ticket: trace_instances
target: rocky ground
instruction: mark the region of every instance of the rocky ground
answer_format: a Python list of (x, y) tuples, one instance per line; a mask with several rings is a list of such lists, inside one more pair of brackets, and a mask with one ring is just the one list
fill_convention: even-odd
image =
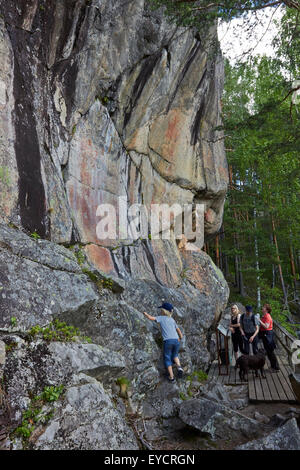
[[(209, 332), (215, 321), (216, 297), (225, 306), (228, 294), (226, 283), (205, 253), (193, 254), (198, 263), (195, 272), (202, 281), (202, 291), (195, 289), (187, 276), (176, 290), (146, 279), (142, 280), (107, 278), (73, 248), (66, 248), (46, 240), (37, 240), (16, 229), (0, 225), (0, 264), (2, 258), (1, 303), (8, 306), (1, 318), (0, 341), (1, 394), (0, 433), (1, 447), (8, 449), (95, 449), (135, 450), (143, 448), (156, 449), (232, 449), (256, 440), (256, 446), (285, 449), (300, 448), (300, 438), (297, 422), (299, 415), (299, 406), (273, 405), (254, 406), (248, 403), (246, 389), (242, 387), (228, 387), (215, 383), (205, 384), (205, 372), (211, 359), (209, 348)], [(176, 297), (175, 317), (185, 336), (180, 353), (186, 376), (172, 385), (165, 379), (161, 350), (161, 336), (158, 328), (142, 315), (143, 310), (151, 312), (159, 299)]]
[[(26, 342), (27, 338), (16, 335), (5, 335), (2, 340), (13, 348), (7, 352), (4, 383), (1, 388), (2, 410), (0, 414), (1, 429), (0, 440), (2, 449), (93, 449), (98, 448), (107, 449), (198, 450), (213, 449), (226, 450), (239, 448), (292, 449), (300, 449), (300, 405), (276, 404), (252, 404), (247, 401), (247, 386), (225, 386), (215, 382), (205, 383), (205, 374), (195, 373), (178, 380), (171, 385), (162, 375), (156, 385), (139, 403), (134, 399), (134, 390), (130, 383), (117, 379), (123, 366), (117, 354), (113, 355), (98, 345), (87, 343), (55, 341), (48, 343), (42, 340)], [(38, 383), (64, 384), (63, 390), (53, 386), (41, 392)]]

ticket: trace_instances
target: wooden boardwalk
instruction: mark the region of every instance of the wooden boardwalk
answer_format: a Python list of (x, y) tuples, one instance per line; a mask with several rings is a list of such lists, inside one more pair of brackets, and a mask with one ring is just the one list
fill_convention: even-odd
[[(211, 382), (212, 381), (218, 381), (216, 382), (221, 383), (224, 385), (240, 385), (247, 384), (247, 382), (241, 382), (239, 376), (239, 371), (235, 369), (233, 365), (229, 365), (229, 373), (228, 375), (219, 375), (219, 371), (218, 362), (214, 361), (209, 369), (207, 383)], [(221, 371), (225, 374), (226, 372), (226, 366), (222, 366)]]
[[(266, 379), (261, 378), (260, 373), (258, 378), (255, 376), (255, 372), (249, 370), (248, 382), (240, 382), (239, 370), (236, 370), (233, 365), (229, 366), (229, 375), (219, 375), (219, 369), (217, 361), (213, 362), (208, 373), (208, 382), (213, 380), (223, 384), (224, 385), (248, 385), (249, 401), (252, 402), (276, 402), (297, 403), (297, 400), (292, 389), (288, 376), (291, 371), (283, 356), (277, 356), (280, 367), (280, 372), (276, 373), (272, 373), (269, 368), (266, 360), (265, 370)], [(226, 373), (226, 366), (222, 366), (222, 372)]]

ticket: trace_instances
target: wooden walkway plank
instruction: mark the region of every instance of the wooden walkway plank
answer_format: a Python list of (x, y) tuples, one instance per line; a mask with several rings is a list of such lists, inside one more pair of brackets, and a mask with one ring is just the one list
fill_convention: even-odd
[[(267, 363), (265, 363), (264, 370), (265, 377), (264, 379), (260, 379), (262, 380), (265, 398), (266, 399), (264, 400), (269, 402), (273, 401), (272, 390), (269, 385), (270, 381), (269, 379), (268, 381), (268, 375), (270, 372), (268, 368)], [(273, 386), (273, 381), (272, 383), (272, 388)]]
[(279, 377), (279, 379), (281, 383), (284, 388), (287, 397), (287, 401), (291, 403), (296, 403), (297, 401), (297, 400), (294, 394), (293, 390), (290, 389), (289, 384), (289, 379), (284, 376), (284, 374), (280, 374)]
[(267, 377), (267, 373), (266, 375), (267, 370), (265, 369), (264, 371), (266, 378), (261, 378), (261, 383), (263, 388), (264, 396), (264, 401), (269, 402), (273, 401), (271, 392), (269, 387)]
[(265, 388), (268, 387), (269, 393), (272, 401), (279, 401), (279, 396), (277, 392), (277, 390), (274, 384), (272, 377), (272, 373), (268, 370), (265, 371), (266, 377), (266, 381)]
[(280, 372), (276, 373), (272, 373), (273, 379), (278, 393), (280, 397), (280, 401), (288, 401), (288, 397), (286, 393), (285, 389), (282, 385), (282, 384), (280, 380), (280, 375), (282, 378), (282, 373)]
[(238, 369), (236, 370), (235, 371), (235, 385), (247, 385), (248, 383), (248, 382), (244, 380), (245, 381), (241, 381), (239, 374), (239, 369)]
[[(228, 375), (222, 375), (222, 382), (220, 382), (224, 385), (226, 385), (228, 382)], [(226, 368), (225, 366), (223, 370), (222, 368), (222, 372), (224, 373), (226, 372)]]
[(281, 398), (277, 390), (277, 388), (274, 381), (274, 374), (269, 370), (265, 371), (267, 372), (266, 375), (270, 392), (272, 396), (272, 400), (275, 401), (280, 402), (281, 400)]
[(235, 385), (236, 381), (236, 371), (234, 367), (232, 366), (230, 366), (230, 373), (229, 375), (228, 384), (232, 384)]
[(260, 372), (258, 377), (256, 377), (254, 372), (253, 371), (254, 386), (255, 384), (256, 397), (257, 401), (265, 401), (264, 393), (263, 388), (261, 383), (260, 374)]
[(276, 379), (275, 380), (276, 384), (279, 382), (286, 396), (286, 400), (290, 402), (292, 402), (296, 400), (296, 398), (292, 389), (289, 378), (288, 376), (291, 371), (291, 370), (288, 364), (284, 359), (282, 356), (278, 356), (278, 361), (280, 369), (281, 370), (277, 374), (273, 374), (278, 378)]
[(256, 391), (254, 381), (254, 377), (252, 371), (249, 371), (248, 378), (248, 386), (249, 400), (252, 401), (257, 401)]
[(292, 388), (290, 381), (288, 376), (290, 372), (290, 369), (286, 366), (281, 364), (280, 367), (281, 371), (279, 374), (279, 379), (281, 383), (285, 390), (286, 396), (287, 394), (288, 401), (293, 402), (297, 402), (297, 400)]
[[(224, 384), (224, 385), (228, 383), (229, 375), (230, 374), (226, 375), (223, 374), (226, 374), (227, 368), (224, 364), (222, 367), (221, 365), (221, 371), (222, 375), (219, 376), (220, 382), (220, 383)], [(230, 372), (230, 365), (228, 368), (228, 372)]]
[(235, 366), (235, 365), (233, 366), (235, 379), (234, 382), (235, 386), (236, 385), (240, 383), (239, 370), (240, 369), (236, 369)]
[(297, 400), (291, 385), (290, 380), (288, 376), (288, 374), (283, 373), (283, 381), (284, 379), (287, 385), (286, 386), (287, 393), (289, 394), (289, 395), (291, 399)]

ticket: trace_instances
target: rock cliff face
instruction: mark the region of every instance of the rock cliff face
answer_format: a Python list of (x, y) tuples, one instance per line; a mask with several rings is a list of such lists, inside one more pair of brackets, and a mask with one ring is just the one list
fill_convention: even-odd
[[(205, 234), (208, 238), (220, 229), (227, 183), (227, 169), (220, 126), (220, 103), (223, 75), (222, 60), (214, 41), (201, 42), (196, 31), (168, 24), (161, 14), (150, 12), (142, 0), (46, 0), (0, 0), (0, 14), (0, 326), (2, 339), (8, 347), (4, 369), (6, 398), (12, 411), (11, 421), (17, 425), (21, 422), (22, 412), (29, 407), (32, 394), (39, 394), (46, 386), (63, 384), (67, 391), (50, 424), (42, 426), (29, 444), (38, 448), (135, 448), (139, 446), (113, 385), (119, 376), (126, 376), (131, 382), (131, 407), (137, 412), (140, 403), (160, 388), (164, 392), (160, 334), (158, 329), (141, 314), (144, 310), (155, 315), (162, 300), (170, 300), (175, 306), (175, 318), (185, 334), (181, 355), (186, 372), (206, 368), (209, 362), (207, 343), (210, 330), (227, 303), (228, 288), (222, 274), (202, 250), (189, 251), (172, 236), (170, 240), (135, 237), (131, 234), (111, 240), (97, 238), (96, 228), (99, 218), (96, 214), (99, 204), (110, 204), (117, 209), (120, 196), (130, 204), (142, 204), (147, 208), (156, 203), (205, 204)], [(94, 344), (66, 345), (27, 335), (31, 327), (48, 325), (55, 317), (74, 325), (91, 338)], [(152, 416), (158, 427), (161, 410)]]

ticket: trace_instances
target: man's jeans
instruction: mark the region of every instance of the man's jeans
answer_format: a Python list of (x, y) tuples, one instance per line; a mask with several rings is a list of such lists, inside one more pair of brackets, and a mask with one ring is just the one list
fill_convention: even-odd
[(258, 350), (258, 339), (256, 334), (255, 338), (254, 338), (252, 343), (249, 342), (249, 340), (253, 335), (255, 333), (245, 333), (245, 335), (243, 338), (243, 344), (244, 354), (249, 355), (250, 348), (250, 344), (252, 344), (253, 354), (257, 354)]

